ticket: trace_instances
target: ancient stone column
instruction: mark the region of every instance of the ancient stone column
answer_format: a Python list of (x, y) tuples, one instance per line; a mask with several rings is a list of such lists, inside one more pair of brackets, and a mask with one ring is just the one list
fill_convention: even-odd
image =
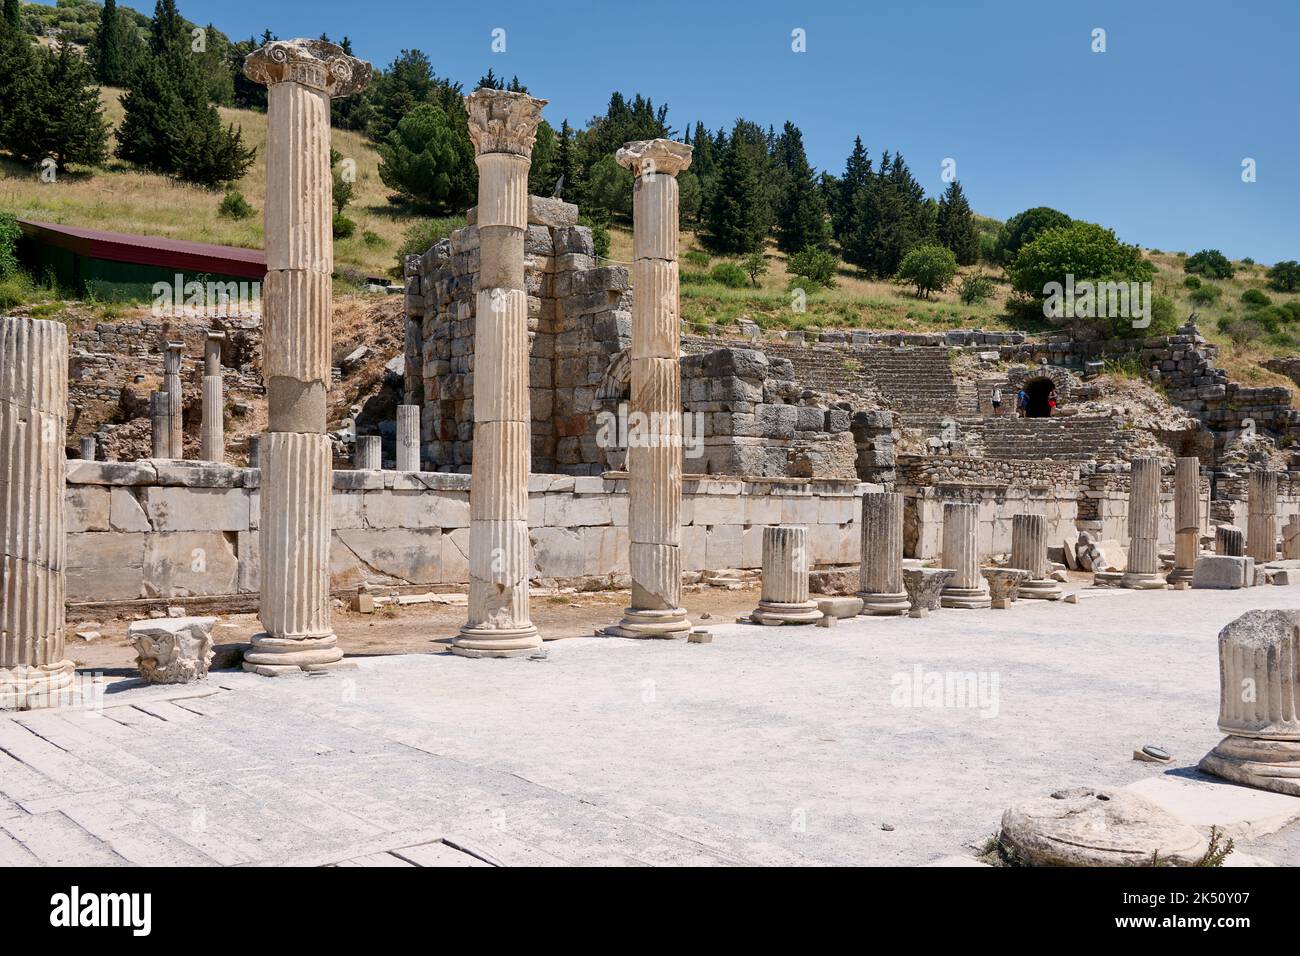
[(1159, 575), (1158, 530), (1160, 495), (1160, 460), (1151, 456), (1132, 459), (1128, 508), (1128, 519), (1130, 538), (1127, 566), (1119, 584), (1124, 588), (1152, 589), (1165, 587), (1167, 582)]
[(892, 492), (869, 492), (862, 495), (861, 547), (858, 597), (863, 600), (863, 615), (895, 615), (908, 613), (910, 605), (902, 574), (903, 538), (903, 495)]
[(1300, 612), (1293, 610), (1252, 610), (1227, 625), (1219, 634), (1221, 693), (1219, 729), (1229, 735), (1199, 762), (1200, 770), (1246, 785), (1300, 796)]
[(171, 457), (171, 396), (167, 391), (161, 390), (150, 393), (151, 447), (151, 457), (155, 459), (163, 459)]
[(1234, 525), (1217, 525), (1215, 531), (1215, 554), (1222, 556), (1241, 557), (1245, 556), (1245, 534), (1242, 529)]
[(1050, 577), (1051, 570), (1046, 551), (1046, 517), (1036, 514), (1015, 514), (1012, 520), (1012, 547), (1010, 567), (1027, 571), (1027, 576), (1017, 583), (1017, 596), (1030, 599), (1061, 600), (1064, 595), (1058, 583)]
[(261, 435), (250, 435), (247, 440), (248, 460), (248, 468), (260, 468), (260, 455)]
[(380, 436), (357, 436), (354, 446), (353, 461), (353, 467), (358, 470), (382, 470), (382, 442)]
[(266, 191), (263, 377), (268, 395), (268, 425), (260, 446), (260, 500), (261, 620), (266, 632), (254, 635), (244, 668), (269, 675), (294, 667), (313, 669), (337, 665), (343, 657), (330, 621), (329, 568), (332, 479), (331, 445), (326, 430), (326, 394), (330, 382), (331, 332), (332, 215), (329, 126), (331, 97), (358, 92), (368, 84), (372, 67), (325, 41), (302, 39), (270, 42), (245, 58), (245, 75), (268, 86), (267, 187)]
[(952, 578), (942, 589), (940, 601), (941, 607), (969, 609), (991, 607), (991, 600), (987, 584), (979, 570), (978, 555), (978, 511), (976, 503), (948, 502), (944, 506), (943, 541), (943, 565), (954, 570)]
[(205, 372), (202, 385), (202, 410), (201, 455), (205, 461), (224, 462), (224, 405), (221, 363), (221, 346), (226, 334), (219, 332), (209, 332), (205, 344)]
[(816, 603), (809, 599), (808, 575), (809, 567), (806, 543), (808, 531), (803, 527), (769, 526), (763, 529), (762, 550), (762, 590), (759, 605), (751, 615), (751, 621), (767, 625), (796, 624), (814, 624), (822, 617)]
[(420, 471), (420, 409), (418, 405), (398, 405), (396, 411), (396, 470), (415, 472)]
[(183, 428), (183, 397), (181, 379), (181, 370), (183, 354), (183, 342), (168, 341), (164, 351), (164, 390), (169, 394), (169, 427), (168, 458), (184, 459)]
[(66, 329), (62, 322), (0, 317), (0, 548), (0, 709), (57, 705), (62, 692), (73, 684), (74, 664), (64, 655), (64, 568), (65, 562), (64, 507), (68, 348)]
[(96, 459), (96, 440), (92, 435), (79, 440), (79, 455), (82, 460), (92, 461)]
[(1289, 560), (1300, 560), (1300, 515), (1291, 515), (1282, 529), (1283, 547), (1283, 558)]
[(1200, 460), (1195, 457), (1180, 457), (1175, 461), (1175, 564), (1167, 578), (1168, 583), (1176, 584), (1182, 581), (1190, 582), (1193, 576), (1195, 564), (1200, 550)]
[(686, 638), (691, 626), (681, 605), (680, 514), (682, 462), (678, 238), (678, 184), (675, 176), (690, 165), (692, 147), (664, 139), (626, 143), (615, 158), (634, 174), (633, 298), (629, 430), (635, 423), (638, 440), (630, 441), (627, 456), (629, 511), (629, 559), (633, 596), (620, 624), (605, 631), (608, 636)]
[(1263, 469), (1250, 472), (1248, 493), (1247, 556), (1254, 558), (1258, 565), (1276, 560), (1278, 528), (1277, 521), (1277, 502), (1278, 472), (1272, 469)]
[(529, 385), (529, 340), (523, 252), (528, 210), (528, 177), (535, 134), (545, 102), (526, 94), (483, 88), (466, 97), (470, 137), (475, 147), (479, 178), (477, 217), (481, 285), (476, 300), (473, 393), (474, 424), (470, 500), (471, 511), (468, 618), (453, 645), (453, 653), (474, 657), (498, 657), (532, 653), (542, 642), (529, 614), (530, 542), (527, 523), (528, 485), (531, 457), (531, 419)]

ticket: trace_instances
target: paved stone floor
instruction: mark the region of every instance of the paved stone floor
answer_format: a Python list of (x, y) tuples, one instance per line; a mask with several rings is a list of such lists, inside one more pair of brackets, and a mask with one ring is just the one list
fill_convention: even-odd
[[(355, 672), (273, 679), (220, 671), (196, 686), (145, 688), (128, 679), (109, 684), (101, 711), (63, 710), (0, 715), (0, 864), (382, 864), (386, 865), (579, 864), (921, 864), (970, 850), (996, 831), (1002, 810), (1017, 799), (1081, 784), (1119, 785), (1192, 766), (1218, 740), (1216, 631), (1249, 607), (1295, 607), (1300, 591), (1269, 587), (1235, 592), (1085, 592), (1079, 605), (1022, 602), (1008, 611), (941, 611), (926, 620), (857, 618), (830, 629), (713, 624), (712, 645), (576, 638), (547, 644), (545, 660), (469, 660), (445, 654), (358, 658)], [(972, 706), (925, 696), (925, 674), (968, 675), (986, 694)], [(1294, 825), (1250, 848), (1278, 864), (1300, 863)], [(1173, 752), (1174, 769), (1132, 761), (1131, 751), (1148, 742)]]

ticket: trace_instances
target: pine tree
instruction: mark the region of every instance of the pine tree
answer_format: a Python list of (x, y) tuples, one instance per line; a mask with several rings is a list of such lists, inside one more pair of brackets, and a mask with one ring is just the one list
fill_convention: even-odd
[(107, 154), (108, 123), (104, 116), (98, 90), (89, 67), (67, 42), (61, 42), (57, 54), (44, 53), (38, 121), (35, 125), (32, 148), (27, 156), (33, 159), (49, 155), (55, 160), (57, 171), (62, 172), (69, 163), (96, 165), (103, 162)]
[(576, 159), (574, 154), (573, 131), (566, 118), (562, 122), (557, 149), (557, 159), (556, 166), (558, 174), (559, 195), (563, 196), (572, 191), (576, 177)]
[(844, 249), (845, 259), (861, 268), (870, 275), (884, 278), (894, 275), (903, 257), (910, 248), (928, 237), (931, 231), (931, 213), (927, 207), (923, 189), (911, 174), (901, 154), (892, 156), (886, 151), (869, 186), (860, 190), (855, 210), (856, 221)]
[(532, 195), (550, 196), (556, 187), (558, 176), (558, 138), (552, 126), (544, 119), (538, 124), (531, 160), (529, 175), (529, 190)]
[(92, 46), (96, 79), (102, 84), (112, 86), (124, 86), (129, 78), (126, 71), (123, 47), (123, 22), (119, 16), (115, 0), (105, 0)]
[(742, 254), (761, 250), (765, 233), (765, 199), (758, 171), (759, 163), (755, 155), (758, 147), (746, 137), (739, 120), (720, 158), (718, 180), (706, 218), (706, 243), (713, 251), (724, 254)]
[(0, 147), (18, 153), (14, 140), (24, 137), (28, 128), (36, 119), (32, 112), (40, 107), (33, 101), (39, 96), (40, 83), (37, 74), (37, 55), (26, 34), (10, 22), (8, 0), (6, 0), (4, 16), (0, 20)]
[(784, 167), (784, 191), (779, 202), (777, 218), (777, 246), (789, 255), (811, 247), (823, 247), (827, 240), (826, 209), (813, 171), (808, 162), (799, 129), (787, 120), (776, 151)]
[(20, 5), (20, 0), (3, 0), (3, 19), (6, 27), (12, 29), (22, 32), (22, 19)]
[(936, 220), (936, 239), (952, 251), (960, 265), (974, 264), (978, 256), (978, 231), (971, 208), (958, 181), (953, 180), (939, 201)]
[(846, 162), (845, 172), (836, 185), (836, 201), (832, 206), (832, 223), (835, 236), (841, 243), (845, 242), (853, 230), (855, 213), (860, 203), (860, 193), (872, 184), (872, 163), (860, 137), (855, 137), (853, 149)]

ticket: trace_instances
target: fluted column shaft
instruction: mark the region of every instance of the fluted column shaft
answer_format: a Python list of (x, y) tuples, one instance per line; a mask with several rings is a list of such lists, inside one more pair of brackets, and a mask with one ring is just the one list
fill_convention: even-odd
[(82, 460), (92, 461), (96, 459), (96, 440), (92, 435), (79, 440), (79, 453)]
[(205, 368), (203, 377), (201, 452), (202, 458), (207, 461), (224, 462), (224, 404), (221, 362), (221, 345), (225, 333), (209, 333), (205, 345)]
[(268, 427), (260, 445), (261, 489), (261, 620), (267, 632), (255, 635), (244, 666), (265, 672), (276, 666), (323, 667), (337, 664), (343, 658), (329, 619), (329, 548), (331, 533), (332, 453), (326, 430), (326, 397), (330, 379), (331, 335), (332, 214), (330, 156), (330, 97), (360, 91), (369, 80), (370, 67), (323, 40), (274, 41), (249, 55), (244, 66), (249, 79), (268, 85), (267, 194), (265, 232), (267, 271), (264, 289), (264, 377), (268, 399)]
[(161, 390), (150, 393), (151, 449), (151, 454), (154, 459), (171, 458), (171, 396), (167, 391)]
[(1132, 459), (1128, 508), (1130, 543), (1126, 570), (1121, 580), (1121, 586), (1131, 588), (1162, 588), (1166, 582), (1159, 576), (1158, 533), (1161, 476), (1159, 459), (1150, 457)]
[(181, 378), (181, 370), (183, 354), (183, 342), (167, 342), (164, 353), (164, 390), (169, 394), (168, 453), (166, 457), (177, 459), (184, 459), (183, 430), (183, 398)]
[(1278, 531), (1277, 516), (1278, 473), (1271, 469), (1251, 471), (1249, 478), (1248, 497), (1247, 556), (1254, 558), (1257, 563), (1267, 563), (1276, 560)]
[(1201, 516), (1200, 511), (1200, 460), (1195, 457), (1179, 457), (1175, 465), (1175, 565), (1168, 577), (1169, 582), (1190, 581), (1200, 549)]
[(64, 654), (64, 571), (65, 565), (64, 506), (68, 347), (66, 328), (61, 322), (4, 317), (0, 324), (0, 560), (0, 707), (24, 708), (58, 703), (59, 692), (71, 685), (75, 665)]
[(988, 586), (979, 570), (978, 535), (978, 509), (976, 504), (967, 502), (947, 502), (944, 506), (943, 545), (943, 565), (955, 572), (941, 593), (941, 606), (952, 608), (976, 608), (989, 607), (991, 602)]
[(380, 436), (357, 436), (354, 447), (353, 462), (353, 467), (358, 470), (382, 470), (382, 445)]
[(807, 531), (805, 527), (769, 526), (763, 529), (761, 598), (758, 607), (751, 615), (751, 620), (767, 625), (815, 623), (821, 616), (816, 603), (810, 600), (808, 583), (809, 563), (807, 548)]
[(416, 405), (398, 405), (396, 411), (396, 468), (400, 471), (420, 471), (420, 407)]
[(464, 656), (510, 656), (533, 651), (542, 644), (540, 634), (531, 621), (528, 590), (531, 552), (527, 521), (527, 488), (530, 468), (531, 420), (529, 390), (529, 342), (523, 254), (528, 205), (528, 176), (536, 130), (544, 102), (523, 94), (482, 88), (466, 98), (470, 137), (475, 145), (479, 179), (477, 218), (480, 270), (475, 320), (473, 401), (474, 433), (470, 496), (470, 534), (468, 618), (452, 648)]
[(1018, 595), (1029, 599), (1041, 599), (1056, 600), (1064, 596), (1057, 582), (1050, 577), (1051, 569), (1047, 556), (1046, 531), (1046, 518), (1039, 514), (1016, 514), (1012, 520), (1012, 537), (1011, 568), (1025, 570), (1029, 576), (1016, 584)]
[(903, 583), (902, 565), (903, 545), (903, 495), (895, 492), (869, 492), (863, 494), (861, 501), (861, 547), (858, 597), (863, 600), (863, 613), (875, 615), (903, 614), (908, 612), (910, 605)]

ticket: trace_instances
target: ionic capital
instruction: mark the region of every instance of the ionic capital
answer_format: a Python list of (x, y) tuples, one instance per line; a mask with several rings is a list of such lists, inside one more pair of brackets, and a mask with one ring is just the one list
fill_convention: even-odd
[(346, 54), (338, 45), (321, 40), (295, 39), (273, 41), (249, 54), (245, 59), (244, 72), (250, 80), (269, 86), (282, 82), (295, 82), (326, 93), (330, 97), (346, 96), (362, 91), (370, 82), (372, 71), (371, 63)]
[(671, 140), (661, 138), (652, 140), (628, 142), (616, 152), (616, 161), (629, 169), (637, 176), (646, 176), (662, 173), (673, 177), (690, 166), (693, 151), (691, 146)]

